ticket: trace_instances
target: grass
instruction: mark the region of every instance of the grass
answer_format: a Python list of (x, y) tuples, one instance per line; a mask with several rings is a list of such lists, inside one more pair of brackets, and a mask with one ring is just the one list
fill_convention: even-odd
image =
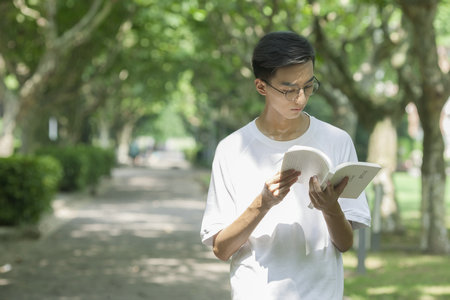
[[(351, 251), (344, 253), (345, 285), (345, 294), (347, 298), (352, 300), (373, 299), (402, 299), (413, 300), (450, 299), (450, 260), (448, 255), (423, 255), (419, 249), (420, 223), (420, 178), (412, 177), (405, 173), (396, 173), (394, 179), (403, 223), (405, 227), (405, 233), (401, 235), (383, 235), (381, 239), (382, 249), (391, 249), (377, 252), (368, 252), (365, 264), (367, 272), (363, 275), (357, 273), (357, 251)], [(450, 180), (448, 178), (446, 188), (447, 227), (450, 227)], [(403, 247), (383, 247), (383, 245), (393, 245), (399, 245)]]
[(407, 300), (422, 299), (450, 299), (450, 283), (448, 277), (449, 273), (450, 263), (448, 256), (436, 256), (422, 255), (418, 253), (391, 252), (370, 253), (366, 260), (367, 273), (364, 275), (358, 275), (354, 273), (357, 265), (355, 254), (351, 252), (344, 254), (344, 259), (346, 272), (345, 287), (345, 295), (352, 300), (373, 299), (403, 299)]

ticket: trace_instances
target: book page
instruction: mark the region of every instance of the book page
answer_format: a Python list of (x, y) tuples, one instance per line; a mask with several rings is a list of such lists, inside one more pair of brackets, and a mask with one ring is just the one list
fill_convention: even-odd
[(331, 164), (326, 156), (321, 151), (311, 147), (301, 146), (294, 146), (286, 152), (283, 161), (281, 171), (290, 169), (294, 169), (300, 171), (301, 175), (299, 177), (298, 182), (304, 184), (308, 184), (311, 177), (317, 175), (320, 183), (328, 173)]
[(358, 162), (350, 163), (350, 162), (339, 165), (334, 175), (330, 180), (332, 185), (336, 185), (340, 183), (343, 178), (347, 176), (349, 177), (349, 181), (346, 187), (340, 197), (345, 198), (357, 198), (364, 190), (367, 186), (377, 174), (381, 168), (379, 165), (365, 162)]

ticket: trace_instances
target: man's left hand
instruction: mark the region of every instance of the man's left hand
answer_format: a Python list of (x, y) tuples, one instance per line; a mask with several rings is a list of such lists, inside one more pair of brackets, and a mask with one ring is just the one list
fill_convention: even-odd
[(309, 186), (309, 194), (312, 205), (317, 209), (322, 211), (325, 213), (330, 213), (334, 212), (339, 205), (337, 201), (341, 193), (342, 193), (348, 182), (348, 177), (345, 177), (338, 185), (334, 186), (329, 182), (327, 182), (327, 187), (323, 191), (318, 180), (317, 176), (310, 177)]

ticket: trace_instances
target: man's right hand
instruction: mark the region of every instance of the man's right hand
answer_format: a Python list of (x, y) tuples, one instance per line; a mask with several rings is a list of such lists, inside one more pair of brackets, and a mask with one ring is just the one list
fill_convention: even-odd
[(253, 231), (272, 206), (281, 202), (288, 193), (291, 187), (297, 180), (300, 172), (292, 170), (287, 170), (281, 173), (278, 173), (272, 178), (265, 183), (263, 190), (254, 200), (246, 210), (231, 224), (215, 235), (213, 245), (214, 254), (220, 259), (226, 261), (246, 242)]
[(263, 190), (261, 194), (262, 198), (262, 207), (269, 209), (275, 205), (281, 202), (288, 193), (292, 185), (297, 181), (301, 173), (302, 172), (291, 169), (282, 172), (278, 172), (274, 177), (265, 182)]

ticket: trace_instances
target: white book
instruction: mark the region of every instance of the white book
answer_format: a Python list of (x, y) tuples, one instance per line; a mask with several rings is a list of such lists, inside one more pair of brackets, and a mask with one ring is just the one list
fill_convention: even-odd
[(298, 182), (304, 184), (308, 184), (311, 176), (317, 176), (322, 189), (325, 189), (329, 180), (333, 186), (339, 184), (344, 177), (348, 176), (349, 180), (347, 185), (340, 196), (343, 198), (357, 198), (374, 178), (381, 168), (381, 166), (377, 164), (365, 162), (346, 162), (333, 167), (329, 157), (321, 151), (315, 148), (303, 146), (293, 146), (285, 153), (282, 164), (281, 170), (295, 169), (301, 172)]

